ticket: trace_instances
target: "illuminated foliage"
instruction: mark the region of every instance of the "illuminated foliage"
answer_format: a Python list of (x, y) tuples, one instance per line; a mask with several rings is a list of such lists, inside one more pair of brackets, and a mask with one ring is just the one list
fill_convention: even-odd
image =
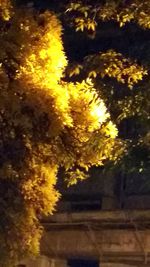
[[(98, 50), (86, 55), (81, 51), (85, 56), (75, 65), (70, 61), (67, 68), (67, 59), (64, 52), (61, 36), (62, 30), (60, 22), (52, 12), (36, 12), (32, 9), (22, 8), (15, 8), (13, 13), (10, 1), (0, 1), (1, 18), (0, 45), (0, 164), (0, 180), (1, 186), (0, 199), (1, 203), (0, 214), (2, 219), (0, 225), (0, 266), (11, 266), (20, 259), (29, 255), (37, 254), (39, 250), (39, 241), (43, 231), (40, 221), (41, 216), (53, 213), (56, 208), (56, 204), (60, 197), (60, 193), (56, 189), (58, 177), (58, 172), (61, 168), (68, 186), (86, 178), (90, 167), (95, 166), (101, 166), (109, 160), (115, 162), (117, 167), (118, 161), (124, 152), (125, 156), (123, 161), (119, 161), (121, 168), (127, 172), (146, 173), (149, 168), (149, 159), (147, 155), (150, 149), (149, 108), (150, 103), (149, 60), (141, 62), (115, 49)], [(143, 28), (149, 28), (149, 1), (140, 2), (135, 0), (127, 4), (123, 1), (107, 1), (102, 5), (88, 1), (72, 2), (69, 6), (65, 6), (65, 15), (63, 12), (63, 24), (75, 26), (77, 37), (76, 42), (80, 44), (81, 36), (93, 32), (92, 38), (96, 38), (96, 30), (101, 28), (100, 21), (117, 21), (119, 26), (123, 26), (129, 22), (135, 22)], [(130, 135), (121, 128), (125, 120), (130, 120), (129, 125), (133, 132), (135, 123), (139, 125), (137, 134), (131, 133)], [(73, 31), (73, 43), (75, 36)], [(121, 139), (116, 138), (118, 134)]]
[[(39, 221), (42, 215), (52, 214), (60, 195), (56, 188), (58, 169), (63, 167), (68, 185), (76, 183), (78, 179), (84, 179), (89, 168), (94, 165), (102, 165), (107, 159), (116, 160), (125, 148), (116, 137), (118, 132), (116, 126), (111, 122), (110, 117), (103, 100), (99, 98), (91, 80), (87, 79), (77, 83), (66, 82), (62, 80), (67, 62), (63, 49), (61, 37), (61, 24), (53, 13), (47, 12), (39, 14), (32, 10), (14, 8), (14, 14), (9, 18), (9, 27), (3, 27), (0, 33), (0, 153), (0, 184), (1, 188), (0, 197), (0, 214), (2, 219), (0, 225), (0, 266), (11, 266), (22, 258), (39, 252), (39, 245), (42, 229)], [(9, 2), (5, 2), (8, 4), (5, 8), (9, 7)]]
[[(69, 80), (78, 81), (90, 77), (98, 93), (103, 99), (107, 106), (113, 119), (118, 127), (119, 137), (128, 142), (128, 152), (122, 161), (117, 166), (111, 165), (112, 169), (112, 176), (116, 177), (116, 173), (123, 179), (131, 180), (134, 191), (139, 190), (138, 184), (140, 183), (142, 188), (150, 188), (149, 178), (150, 164), (150, 148), (149, 144), (150, 128), (150, 80), (149, 76), (150, 70), (150, 53), (149, 44), (150, 40), (149, 36), (150, 24), (150, 1), (146, 0), (142, 1), (138, 0), (110, 0), (94, 1), (90, 0), (72, 1), (70, 0), (68, 6), (63, 5), (65, 11), (63, 15), (72, 34), (72, 41), (70, 31), (68, 35), (69, 42), (69, 48), (73, 46), (72, 53), (70, 53), (72, 61), (67, 68), (66, 74)], [(89, 21), (94, 25), (88, 26)], [(104, 171), (108, 172), (107, 165)], [(76, 44), (81, 44), (74, 46), (76, 37)], [(143, 182), (146, 181), (146, 186)]]
[(113, 20), (119, 23), (120, 27), (124, 26), (127, 23), (131, 22), (135, 22), (141, 27), (145, 29), (150, 29), (150, 4), (149, 0), (139, 1), (141, 0), (122, 1), (118, 0), (106, 0), (104, 4), (91, 1), (87, 2), (83, 0), (84, 1), (70, 1), (66, 9), (66, 13), (69, 13), (71, 20), (71, 24), (75, 24), (76, 31), (82, 31), (86, 30), (95, 31), (99, 22)]
[(80, 74), (81, 71), (84, 71), (89, 78), (95, 78), (99, 76), (103, 78), (107, 76), (111, 78), (115, 78), (118, 82), (127, 84), (129, 88), (132, 88), (134, 84), (143, 79), (143, 75), (144, 76), (148, 74), (146, 68), (145, 69), (141, 66), (140, 66), (135, 62), (133, 62), (129, 59), (124, 58), (120, 53), (118, 53), (114, 52), (116, 51), (110, 50), (105, 53), (101, 53), (87, 56), (84, 60), (83, 65), (84, 66), (80, 65), (74, 66), (74, 69), (71, 65), (70, 69), (68, 66), (67, 74), (68, 73), (70, 77), (74, 75)]

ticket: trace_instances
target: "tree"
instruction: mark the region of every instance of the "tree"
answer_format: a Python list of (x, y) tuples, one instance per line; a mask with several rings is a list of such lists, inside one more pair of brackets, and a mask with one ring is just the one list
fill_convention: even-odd
[[(66, 36), (68, 32), (68, 41), (66, 41), (67, 45), (72, 48), (73, 53), (69, 53), (71, 59), (67, 71), (68, 80), (78, 81), (81, 79), (91, 78), (100, 97), (102, 97), (110, 112), (112, 118), (118, 127), (119, 137), (127, 143), (127, 149), (121, 161), (116, 165), (113, 164), (109, 165), (112, 170), (112, 175), (124, 176), (128, 179), (130, 187), (132, 187), (135, 193), (143, 189), (149, 190), (150, 150), (150, 118), (149, 114), (150, 100), (150, 81), (149, 76), (150, 60), (149, 39), (150, 21), (150, 2), (146, 0), (142, 1), (137, 0), (123, 1), (125, 0), (112, 1), (114, 0), (98, 1), (69, 1), (64, 4), (64, 12), (61, 18), (66, 26)], [(72, 46), (72, 40), (73, 32), (76, 37), (73, 36), (76, 46)], [(108, 165), (103, 170), (108, 171)], [(80, 49), (81, 46), (86, 48), (83, 50)], [(76, 47), (79, 42), (80, 47)], [(77, 52), (75, 54), (73, 49)]]
[(116, 138), (117, 134), (117, 128), (112, 122), (103, 100), (98, 95), (90, 79), (83, 80), (79, 82), (67, 82), (64, 78), (64, 73), (67, 61), (63, 48), (61, 36), (62, 28), (60, 22), (52, 12), (38, 12), (31, 8), (19, 7), (13, 2), (0, 0), (0, 22), (1, 26), (0, 37), (0, 153), (0, 184), (1, 188), (0, 195), (0, 213), (1, 217), (0, 228), (0, 266), (12, 266), (24, 257), (38, 253), (40, 238), (42, 234), (42, 227), (40, 223), (41, 216), (51, 214), (54, 210), (60, 195), (56, 188), (58, 169), (63, 169), (68, 184), (73, 184), (79, 179), (84, 179), (89, 168), (94, 165), (102, 165), (107, 159), (116, 160), (124, 148), (121, 149), (120, 140)]

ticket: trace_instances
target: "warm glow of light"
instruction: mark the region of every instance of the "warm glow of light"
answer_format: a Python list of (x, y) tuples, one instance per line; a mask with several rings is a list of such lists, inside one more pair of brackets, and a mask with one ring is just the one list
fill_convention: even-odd
[(101, 101), (100, 103), (96, 105), (92, 105), (91, 113), (92, 117), (93, 117), (101, 124), (106, 121), (106, 120), (109, 116), (109, 114), (107, 112), (106, 107), (104, 103), (104, 102)]
[(108, 135), (109, 136), (112, 138), (115, 138), (118, 134), (118, 130), (114, 124), (110, 121), (109, 121), (106, 127), (106, 132)]

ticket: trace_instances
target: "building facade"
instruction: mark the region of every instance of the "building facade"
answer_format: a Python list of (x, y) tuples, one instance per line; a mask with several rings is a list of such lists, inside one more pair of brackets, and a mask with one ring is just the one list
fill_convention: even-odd
[(110, 175), (106, 176), (100, 175), (98, 171), (94, 171), (94, 175), (88, 180), (68, 189), (60, 182), (59, 188), (62, 192), (63, 197), (58, 206), (57, 213), (47, 218), (43, 218), (42, 222), (45, 228), (45, 232), (41, 241), (41, 256), (36, 259), (28, 260), (24, 261), (22, 266), (29, 267), (35, 266), (40, 267), (100, 267), (115, 267), (150, 266), (150, 195), (147, 188), (142, 191), (138, 181), (139, 177), (136, 177), (137, 181), (133, 183), (133, 188), (131, 181), (119, 181)]

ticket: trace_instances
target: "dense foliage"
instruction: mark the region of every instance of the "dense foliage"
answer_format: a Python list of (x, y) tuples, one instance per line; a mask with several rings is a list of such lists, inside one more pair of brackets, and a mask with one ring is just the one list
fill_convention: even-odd
[[(0, 266), (8, 266), (25, 256), (38, 253), (42, 227), (40, 223), (41, 216), (51, 214), (54, 210), (60, 195), (56, 188), (60, 167), (64, 174), (64, 178), (68, 185), (74, 184), (79, 179), (84, 179), (87, 175), (89, 168), (93, 166), (102, 166), (105, 162), (107, 167), (102, 170), (107, 172), (109, 166), (114, 175), (130, 177), (136, 192), (139, 178), (145, 182), (141, 185), (148, 187), (150, 164), (150, 81), (149, 77), (150, 59), (150, 39), (149, 35), (150, 21), (150, 2), (146, 0), (118, 0), (94, 1), (90, 0), (74, 1), (65, 0), (61, 1), (52, 0), (34, 1), (34, 5), (26, 5), (29, 1), (20, 1), (0, 0), (0, 122), (0, 182), (1, 186), (0, 199), (0, 212), (1, 216), (0, 227)], [(124, 157), (117, 161), (124, 152)], [(64, 32), (62, 37), (62, 22)], [(65, 55), (63, 45), (67, 54)]]
[[(0, 266), (11, 266), (22, 258), (34, 254), (38, 253), (42, 227), (40, 223), (41, 216), (51, 214), (60, 195), (55, 186), (57, 182), (57, 174), (60, 167), (64, 170), (64, 176), (68, 184), (76, 183), (77, 179), (84, 179), (89, 168), (94, 165), (102, 165), (107, 159), (116, 160), (124, 148), (117, 136), (117, 129), (111, 120), (103, 100), (98, 95), (89, 78), (76, 82), (67, 82), (64, 78), (64, 73), (67, 61), (63, 48), (61, 36), (62, 29), (59, 21), (52, 12), (37, 12), (31, 8), (13, 6), (11, 2), (0, 0), (0, 7), (1, 24), (0, 39), (0, 154), (0, 213), (1, 217), (0, 226)], [(145, 69), (139, 68), (141, 75), (145, 73)]]
[[(150, 152), (150, 81), (149, 77), (150, 59), (150, 1), (128, 0), (105, 0), (99, 1), (83, 0), (81, 1), (68, 1), (64, 6), (64, 13), (61, 18), (66, 26), (66, 36), (68, 32), (68, 41), (66, 40), (69, 55), (71, 59), (66, 73), (69, 80), (78, 80), (89, 77), (91, 78), (98, 93), (104, 100), (114, 121), (117, 125), (120, 137), (128, 143), (128, 151), (118, 165), (111, 165), (112, 175), (123, 176), (128, 182), (135, 194), (145, 188), (145, 193), (149, 188)], [(72, 43), (71, 32), (75, 37), (80, 46), (77, 47)], [(108, 171), (108, 166), (103, 171)], [(82, 53), (80, 48), (83, 47)]]

